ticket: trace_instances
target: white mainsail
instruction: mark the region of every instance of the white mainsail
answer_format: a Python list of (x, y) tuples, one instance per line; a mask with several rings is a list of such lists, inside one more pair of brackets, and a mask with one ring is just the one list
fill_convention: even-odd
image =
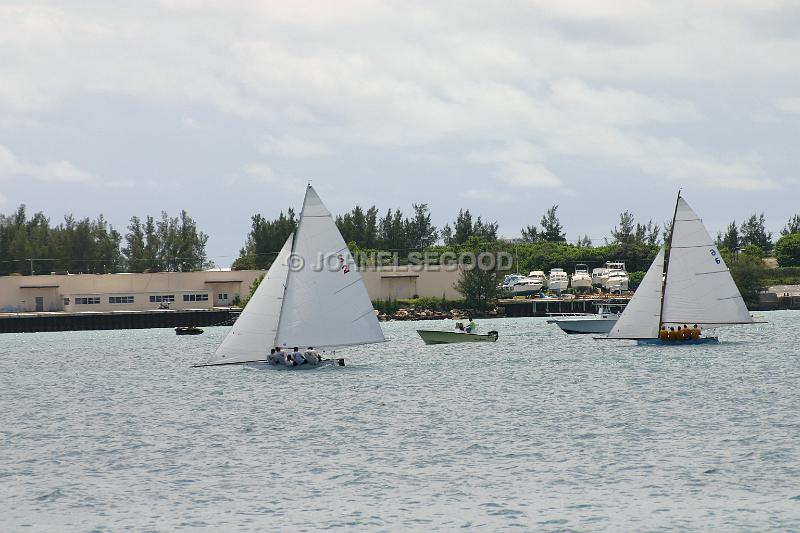
[(659, 323), (661, 308), (662, 284), (662, 277), (664, 269), (664, 247), (662, 246), (627, 306), (618, 320), (608, 334), (608, 338), (639, 339), (657, 338), (659, 331)]
[(207, 364), (227, 364), (266, 360), (270, 348), (276, 346), (275, 342), (287, 276), (289, 271), (288, 262), (294, 236), (290, 235), (262, 281), (225, 338)]
[(753, 320), (725, 263), (700, 219), (683, 198), (679, 196), (677, 203), (670, 245), (661, 322), (665, 324), (712, 326), (728, 324), (753, 323)]
[(330, 214), (310, 184), (307, 189), (295, 240), (283, 305), (278, 328), (277, 345), (289, 347), (306, 347), (325, 348), (381, 342), (385, 340), (365, 286), (348, 249)]

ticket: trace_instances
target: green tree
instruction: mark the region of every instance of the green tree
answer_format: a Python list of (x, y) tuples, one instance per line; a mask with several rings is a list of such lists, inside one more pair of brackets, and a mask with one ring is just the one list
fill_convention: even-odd
[(145, 238), (144, 229), (138, 216), (133, 216), (128, 227), (128, 232), (125, 236), (126, 245), (122, 251), (126, 261), (128, 272), (142, 272), (145, 267)]
[(263, 280), (266, 274), (263, 274), (256, 277), (251, 284), (249, 288), (249, 293), (240, 301), (240, 305), (242, 309), (244, 309), (254, 294), (260, 284)]
[(389, 209), (384, 217), (380, 221), (378, 225), (379, 238), (378, 243), (381, 248), (385, 250), (400, 251), (406, 251), (408, 247), (405, 230), (405, 220), (402, 213), (399, 209), (395, 210)]
[(374, 205), (365, 212), (360, 206), (355, 206), (351, 212), (337, 216), (335, 221), (346, 242), (352, 241), (357, 243), (359, 247), (368, 248), (376, 247), (378, 234), (377, 215), (377, 209)]
[[(497, 255), (500, 249), (496, 242), (483, 241), (477, 236), (472, 236), (459, 250), (464, 251), (470, 251), (475, 258), (475, 262), (464, 266), (454, 287), (459, 292), (464, 296), (466, 305), (482, 311), (486, 310), (490, 304), (497, 296), (497, 287), (501, 280), (504, 273)], [(487, 255), (482, 256), (483, 262), (480, 254), (487, 254), (493, 256), (495, 261), (489, 261)]]
[(738, 230), (735, 219), (728, 226), (724, 234), (718, 233), (716, 241), (717, 247), (721, 248), (725, 248), (731, 251), (735, 251), (739, 249), (741, 244)]
[(435, 226), (431, 222), (431, 215), (427, 204), (412, 204), (414, 214), (413, 218), (405, 222), (407, 248), (414, 250), (422, 250), (435, 244), (438, 239), (438, 232)]
[(470, 237), (475, 236), (481, 241), (493, 241), (497, 239), (497, 234), (498, 224), (495, 222), (484, 222), (480, 216), (473, 222), (472, 216), (468, 209), (466, 210), (460, 209), (452, 229), (449, 224), (445, 225), (442, 231), (442, 236), (446, 245), (458, 245), (466, 243)]
[(625, 244), (634, 242), (636, 239), (636, 230), (634, 217), (632, 213), (626, 210), (620, 214), (620, 223), (611, 230), (611, 234), (613, 238), (612, 244)]
[(800, 266), (800, 232), (783, 235), (777, 242), (775, 246), (775, 254), (779, 267), (793, 267)]
[(521, 230), (521, 235), (523, 242), (529, 243), (533, 243), (540, 242), (544, 240), (537, 227), (528, 225)]
[(91, 229), (94, 242), (92, 259), (95, 264), (94, 271), (104, 273), (115, 273), (123, 270), (123, 260), (120, 248), (122, 237), (113, 227), (106, 222), (102, 213), (91, 225)]
[(765, 228), (765, 215), (762, 213), (759, 215), (754, 214), (741, 224), (740, 231), (740, 246), (755, 245), (762, 249), (765, 253), (769, 253), (772, 249), (772, 236), (771, 232), (767, 232)]
[(145, 242), (143, 260), (143, 271), (156, 272), (164, 271), (164, 266), (160, 257), (161, 244), (159, 235), (157, 229), (156, 223), (153, 217), (148, 215), (145, 220), (144, 229)]
[(760, 257), (746, 253), (732, 254), (723, 250), (723, 257), (729, 267), (732, 276), (748, 308), (753, 308), (757, 306), (759, 302), (759, 293), (763, 288), (763, 283), (766, 273), (766, 269), (763, 261)]
[(638, 244), (650, 246), (656, 246), (660, 245), (659, 233), (660, 231), (658, 224), (653, 224), (652, 220), (649, 220), (647, 225), (637, 223), (634, 233), (634, 241)]
[(800, 214), (794, 214), (789, 220), (786, 225), (781, 231), (781, 234), (784, 235), (800, 233)]
[(563, 227), (560, 222), (556, 214), (556, 212), (559, 206), (554, 204), (542, 217), (540, 224), (542, 226), (542, 230), (541, 234), (544, 241), (551, 242), (566, 242), (566, 236), (563, 231)]
[(247, 237), (245, 245), (240, 251), (240, 255), (232, 266), (237, 269), (268, 269), (290, 235), (296, 230), (297, 222), (294, 211), (290, 208), (286, 215), (281, 211), (277, 219), (267, 220), (260, 214), (252, 215), (251, 220), (251, 229)]

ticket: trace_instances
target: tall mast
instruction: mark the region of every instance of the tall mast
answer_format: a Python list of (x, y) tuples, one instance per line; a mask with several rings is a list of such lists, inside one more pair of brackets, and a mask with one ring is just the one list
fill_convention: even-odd
[(299, 219), (298, 218), (297, 226), (292, 237), (292, 243), (290, 255), (287, 259), (288, 266), (286, 279), (284, 283), (283, 293), (282, 295), (278, 318), (278, 327), (276, 333), (275, 339), (273, 339), (273, 343), (277, 342), (277, 338), (279, 333), (286, 295), (286, 291), (289, 283), (289, 277), (292, 275), (293, 269), (291, 265), (291, 261), (295, 251), (303, 216), (308, 191), (311, 186), (309, 182), (307, 187)]
[(668, 279), (669, 260), (675, 228), (676, 219), (678, 204), (681, 197), (681, 188), (679, 190), (676, 201), (668, 242), (666, 246), (664, 264), (664, 281), (662, 282), (661, 299), (661, 303), (659, 315), (659, 328), (661, 327), (664, 307), (664, 300), (665, 290)]

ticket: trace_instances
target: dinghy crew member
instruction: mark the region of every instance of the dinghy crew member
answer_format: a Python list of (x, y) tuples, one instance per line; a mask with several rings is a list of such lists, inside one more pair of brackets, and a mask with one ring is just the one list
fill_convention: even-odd
[(673, 341), (678, 339), (678, 334), (675, 330), (674, 326), (670, 328), (668, 336), (668, 337), (670, 341)]
[(271, 348), (271, 350), (270, 354), (267, 359), (268, 364), (272, 365), (276, 365), (282, 362), (282, 356), (278, 353), (276, 353), (276, 349), (275, 348)]
[(320, 357), (317, 351), (312, 347), (308, 347), (308, 348), (303, 355), (306, 361), (307, 362), (314, 365), (318, 364), (320, 361)]
[(302, 353), (299, 350), (297, 346), (293, 348), (292, 358), (293, 362), (293, 366), (299, 366), (307, 362)]
[(659, 332), (659, 337), (662, 341), (666, 341), (669, 340), (669, 333), (667, 329), (666, 330), (666, 326), (662, 325)]
[(697, 324), (694, 324), (691, 330), (690, 329), (691, 338), (694, 340), (698, 340), (700, 337), (700, 333), (701, 333), (700, 329)]

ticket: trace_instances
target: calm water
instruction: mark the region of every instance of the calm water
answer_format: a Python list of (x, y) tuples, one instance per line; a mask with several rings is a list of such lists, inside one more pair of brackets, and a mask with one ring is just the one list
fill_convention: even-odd
[(800, 386), (799, 312), (764, 313), (769, 325), (720, 329), (723, 345), (655, 348), (566, 336), (542, 319), (479, 320), (481, 331), (500, 330), (497, 344), (425, 347), (414, 331), (418, 327), (452, 327), (452, 322), (383, 323), (389, 343), (342, 351), (352, 366), (298, 372), (236, 368), (189, 369), (212, 352), (228, 328), (207, 328), (204, 336), (178, 337), (169, 329), (0, 335), (0, 530), (80, 531), (201, 529), (218, 530), (448, 530), (457, 529), (586, 530), (631, 529), (800, 530)]

